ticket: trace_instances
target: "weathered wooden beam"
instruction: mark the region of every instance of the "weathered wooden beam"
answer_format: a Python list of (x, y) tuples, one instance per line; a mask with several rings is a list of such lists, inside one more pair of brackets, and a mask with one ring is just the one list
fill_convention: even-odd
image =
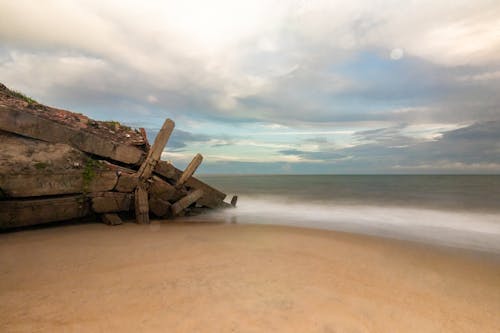
[(149, 212), (148, 193), (146, 188), (144, 184), (140, 183), (135, 190), (135, 210), (136, 220), (138, 224), (149, 224)]
[(196, 155), (189, 164), (184, 171), (176, 183), (176, 188), (180, 188), (194, 173), (203, 160), (203, 156), (200, 154), (196, 154)]
[(32, 200), (18, 200), (0, 201), (0, 229), (40, 224), (50, 222), (68, 220), (83, 217), (90, 213), (89, 202), (80, 195)]
[(144, 151), (134, 146), (118, 143), (83, 130), (70, 127), (44, 118), (38, 117), (31, 113), (2, 105), (0, 105), (0, 129), (28, 137), (55, 143), (65, 143), (85, 152), (113, 160), (128, 164), (140, 164), (144, 157)]
[(101, 217), (101, 219), (105, 224), (113, 226), (117, 225), (121, 225), (123, 222), (120, 217), (116, 214), (102, 214)]
[(173, 204), (171, 208), (171, 211), (174, 216), (179, 214), (182, 211), (198, 200), (203, 196), (203, 190), (199, 189), (190, 193)]
[(29, 197), (55, 195), (74, 194), (76, 193), (110, 191), (115, 187), (118, 177), (114, 171), (96, 171), (96, 174), (89, 180), (85, 179), (82, 170), (71, 170), (55, 172), (51, 172), (44, 170), (39, 172), (26, 174), (0, 174), (0, 187), (4, 192), (7, 197)]
[(146, 181), (150, 178), (157, 163), (160, 159), (165, 146), (169, 139), (176, 124), (170, 119), (166, 119), (155, 140), (152, 147), (151, 147), (145, 160), (139, 169), (137, 175), (139, 179), (139, 183), (135, 191), (136, 198), (135, 199), (135, 210), (137, 223), (141, 224), (145, 224), (149, 223), (149, 212), (148, 193), (146, 187)]
[(155, 139), (153, 145), (149, 151), (146, 159), (139, 169), (138, 174), (140, 179), (147, 179), (151, 176), (154, 169), (157, 163), (160, 159), (161, 155), (168, 140), (171, 135), (174, 128), (176, 124), (170, 119), (166, 119), (163, 125)]
[[(190, 177), (185, 183), (185, 185), (193, 189), (199, 189), (203, 190), (203, 195), (197, 202), (201, 205), (211, 208), (217, 208), (221, 206), (221, 201), (222, 203), (226, 196), (227, 195), (208, 185), (194, 177)], [(171, 164), (165, 161), (159, 161), (154, 171), (157, 174), (166, 178), (171, 179), (176, 181), (182, 176), (182, 171), (176, 168)]]
[(101, 192), (99, 193), (92, 193), (92, 210), (97, 213), (104, 213), (125, 211), (129, 211), (131, 206), (132, 196), (130, 193), (108, 192)]

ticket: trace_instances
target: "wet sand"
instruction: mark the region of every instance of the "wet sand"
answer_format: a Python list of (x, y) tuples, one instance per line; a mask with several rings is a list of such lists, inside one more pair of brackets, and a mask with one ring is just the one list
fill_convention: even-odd
[(63, 226), (0, 234), (0, 332), (73, 332), (393, 332), (500, 332), (500, 257), (496, 256), (329, 231), (268, 226), (196, 223), (154, 224), (147, 226), (129, 224), (113, 227), (97, 224)]

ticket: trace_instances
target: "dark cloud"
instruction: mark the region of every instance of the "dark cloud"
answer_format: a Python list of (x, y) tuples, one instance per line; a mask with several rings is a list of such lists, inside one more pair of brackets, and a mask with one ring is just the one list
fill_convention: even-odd
[(488, 163), (493, 165), (489, 172), (500, 172), (500, 166), (500, 121), (477, 123), (470, 126), (442, 133), (441, 137), (431, 141), (425, 140), (410, 140), (396, 133), (392, 138), (387, 136), (387, 132), (383, 132), (381, 141), (372, 136), (376, 143), (362, 145), (341, 150), (343, 153), (351, 155), (368, 163), (372, 162), (383, 163), (390, 167), (398, 166), (411, 168), (413, 166), (426, 165), (430, 168), (434, 165), (447, 165), (462, 164), (466, 167)]
[(370, 130), (359, 131), (354, 133), (355, 138), (361, 141), (372, 141), (390, 143), (395, 143), (402, 144), (413, 140), (409, 137), (401, 134), (401, 130), (405, 128), (406, 124), (402, 124), (393, 127), (385, 128), (381, 128)]
[(315, 138), (309, 138), (304, 140), (304, 142), (309, 143), (314, 143), (325, 144), (329, 142), (330, 141), (326, 138), (324, 137), (317, 137)]
[(445, 132), (438, 138), (434, 140), (411, 138), (400, 133), (406, 127), (402, 125), (389, 128), (384, 128), (358, 132), (356, 136), (361, 140), (370, 142), (347, 148), (338, 149), (328, 145), (321, 147), (319, 151), (310, 152), (296, 149), (282, 150), (280, 154), (298, 156), (305, 160), (314, 160), (323, 161), (325, 169), (343, 172), (350, 170), (354, 172), (394, 172), (434, 172), (444, 170), (456, 172), (500, 172), (500, 121), (476, 123), (466, 127)]

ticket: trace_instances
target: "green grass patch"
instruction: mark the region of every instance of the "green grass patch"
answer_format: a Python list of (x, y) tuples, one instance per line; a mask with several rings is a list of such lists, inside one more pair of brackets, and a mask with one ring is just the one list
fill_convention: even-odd
[(43, 162), (36, 162), (34, 165), (34, 167), (38, 170), (42, 170), (48, 167), (48, 164)]
[(19, 92), (15, 91), (11, 91), (11, 94), (15, 97), (19, 98), (29, 103), (30, 104), (37, 104), (38, 102), (30, 97), (23, 94)]
[(132, 130), (131, 127), (124, 125), (119, 122), (115, 121), (102, 121), (101, 123), (108, 128), (113, 130), (117, 130), (121, 128), (127, 130)]

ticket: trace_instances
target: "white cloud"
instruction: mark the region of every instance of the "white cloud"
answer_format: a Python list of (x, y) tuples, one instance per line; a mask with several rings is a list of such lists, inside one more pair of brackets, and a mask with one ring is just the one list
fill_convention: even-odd
[(482, 72), (477, 74), (469, 75), (465, 75), (458, 77), (458, 80), (461, 81), (468, 82), (466, 81), (472, 82), (480, 82), (500, 79), (500, 71), (491, 71), (487, 72)]
[[(202, 132), (208, 119), (213, 123), (222, 121), (231, 126), (229, 137), (237, 137), (239, 133), (235, 121), (253, 123), (267, 131), (241, 135), (247, 139), (197, 141), (189, 145), (230, 145), (251, 149), (254, 155), (247, 157), (212, 153), (217, 160), (236, 160), (303, 161), (303, 156), (271, 154), (278, 150), (295, 149), (305, 152), (318, 152), (341, 148), (356, 148), (355, 133), (375, 127), (387, 128), (404, 124), (395, 134), (419, 141), (438, 140), (442, 133), (479, 120), (499, 119), (498, 107), (500, 36), (500, 2), (487, 0), (421, 1), (277, 1), (191, 1), (16, 0), (0, 2), (0, 78), (2, 82), (43, 102), (60, 106), (85, 106), (86, 110), (99, 109), (107, 119), (128, 115), (131, 123), (142, 115), (155, 119), (170, 116)], [(324, 136), (336, 144), (296, 143), (303, 137)], [(192, 156), (168, 152), (165, 157), (189, 161)], [(405, 142), (390, 145), (403, 149)], [(296, 141), (282, 143), (288, 136)]]
[[(326, 55), (340, 56), (348, 39), (348, 52), (368, 47), (393, 49), (392, 45), (399, 45), (392, 51), (404, 49), (406, 53), (448, 65), (473, 64), (496, 61), (500, 50), (500, 6), (490, 1), (419, 2), (387, 1), (372, 3), (357, 1), (339, 3), (330, 1), (291, 2), (265, 1), (137, 1), (19, 1), (2, 1), (0, 15), (0, 40), (12, 46), (53, 50), (75, 50), (92, 58), (103, 59), (139, 71), (155, 80), (158, 87), (172, 86), (180, 77), (199, 86), (215, 88), (221, 79), (219, 95), (215, 100), (223, 107), (236, 105), (230, 100), (239, 95), (259, 92), (274, 75), (286, 75), (296, 70), (301, 62), (322, 61), (319, 57)], [(253, 57), (261, 52), (280, 55), (280, 59), (269, 67), (267, 61), (260, 62)], [(184, 76), (193, 74), (182, 65), (195, 62), (203, 72), (190, 80)], [(308, 52), (321, 45), (324, 51), (314, 55)]]
[(158, 103), (158, 98), (156, 96), (152, 95), (148, 95), (147, 98), (146, 98), (149, 103), (154, 104)]

